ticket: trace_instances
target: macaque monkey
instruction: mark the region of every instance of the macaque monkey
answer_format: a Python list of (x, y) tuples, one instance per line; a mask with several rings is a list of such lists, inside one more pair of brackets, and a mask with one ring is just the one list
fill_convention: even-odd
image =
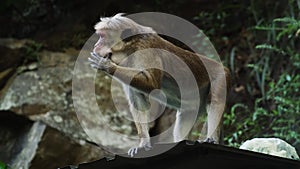
[[(132, 156), (137, 153), (138, 148), (144, 148), (147, 150), (151, 148), (148, 123), (149, 113), (149, 108), (156, 104), (161, 104), (159, 99), (150, 99), (149, 94), (154, 90), (162, 90), (167, 99), (166, 107), (177, 109), (176, 119), (173, 134), (173, 138), (175, 142), (183, 140), (189, 133), (191, 129), (190, 124), (194, 122), (195, 117), (189, 115), (191, 110), (180, 108), (181, 103), (191, 104), (192, 100), (182, 101), (179, 92), (172, 89), (178, 89), (176, 82), (172, 79), (171, 75), (163, 71), (165, 68), (171, 69), (177, 75), (184, 77), (189, 70), (195, 79), (201, 102), (199, 111), (207, 110), (207, 136), (204, 142), (219, 143), (219, 131), (220, 127), (226, 100), (226, 91), (228, 90), (230, 75), (229, 70), (216, 61), (206, 57), (181, 48), (173, 44), (162, 38), (150, 27), (143, 26), (120, 14), (111, 17), (102, 18), (95, 26), (96, 34), (99, 34), (99, 39), (96, 43), (89, 59), (91, 67), (105, 72), (120, 82), (123, 86), (137, 130), (140, 141), (138, 146), (128, 150), (128, 154)], [(187, 65), (188, 70), (179, 66), (174, 64), (175, 57), (179, 58), (183, 63)], [(155, 111), (155, 109), (150, 108), (150, 111)], [(225, 90), (225, 94), (221, 91)], [(193, 104), (189, 107), (193, 108)]]

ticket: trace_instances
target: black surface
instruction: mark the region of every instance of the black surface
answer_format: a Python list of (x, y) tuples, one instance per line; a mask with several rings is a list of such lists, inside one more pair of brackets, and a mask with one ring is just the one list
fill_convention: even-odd
[(24, 147), (24, 143), (27, 139), (27, 135), (31, 128), (33, 124), (32, 121), (29, 120), (25, 117), (17, 115), (15, 113), (7, 111), (0, 111), (0, 161), (1, 161), (7, 164), (11, 163), (12, 161), (15, 157), (17, 155), (21, 152)]
[[(182, 141), (170, 150), (162, 154), (156, 156), (145, 158), (133, 158), (122, 156), (116, 156), (116, 158), (112, 160), (108, 160), (105, 158), (89, 163), (81, 164), (76, 168), (81, 169), (132, 169), (136, 168), (143, 169), (210, 169), (222, 169), (220, 168), (229, 169), (300, 169), (300, 161), (292, 160), (248, 151), (212, 144), (202, 143), (187, 144), (187, 141)], [(165, 147), (166, 146), (170, 146), (173, 144), (159, 144), (154, 146), (153, 150), (147, 152), (141, 151), (137, 154), (141, 157)], [(74, 169), (74, 167), (69, 166), (61, 169)]]

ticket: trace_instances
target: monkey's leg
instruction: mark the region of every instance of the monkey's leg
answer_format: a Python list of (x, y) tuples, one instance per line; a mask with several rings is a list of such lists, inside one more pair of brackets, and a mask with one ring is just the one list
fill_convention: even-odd
[(215, 143), (219, 143), (220, 137), (220, 129), (223, 110), (221, 112), (221, 108), (222, 110), (224, 106), (220, 105), (214, 105), (214, 109), (210, 109), (208, 113), (207, 123), (207, 136), (205, 142)]
[(207, 107), (208, 111), (208, 116), (207, 123), (208, 121), (207, 132), (207, 136), (206, 141), (209, 142), (215, 143), (219, 143), (220, 132), (220, 128), (222, 121), (223, 112), (225, 107), (226, 99), (226, 92), (224, 96), (224, 91), (226, 91), (226, 81), (225, 76), (221, 76), (217, 78), (212, 82), (211, 87), (211, 102), (210, 106)]
[[(147, 112), (140, 111), (136, 111), (132, 110), (132, 112), (135, 123), (138, 133), (139, 139), (140, 137), (140, 142), (138, 147), (143, 147), (146, 149), (152, 148), (151, 147), (149, 132), (149, 128), (148, 123), (141, 121), (147, 121)], [(140, 121), (142, 122), (139, 122)]]
[(134, 147), (129, 149), (127, 154), (133, 157), (135, 153), (136, 154), (139, 148), (145, 148), (145, 150), (147, 150), (151, 149), (151, 145), (149, 132), (148, 119), (148, 112), (149, 104), (150, 104), (146, 97), (142, 94), (135, 92), (131, 92), (129, 97), (130, 97), (129, 101), (130, 109), (131, 112), (137, 129), (140, 140), (138, 147)]
[(183, 112), (177, 111), (176, 115), (176, 119), (173, 134), (174, 142), (178, 142), (183, 140), (186, 139), (193, 126), (195, 121), (195, 116), (194, 118), (193, 113), (189, 113), (188, 111)]

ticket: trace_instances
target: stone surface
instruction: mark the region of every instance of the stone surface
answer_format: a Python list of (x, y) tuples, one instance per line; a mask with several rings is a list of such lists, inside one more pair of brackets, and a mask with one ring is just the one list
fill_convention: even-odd
[(79, 141), (75, 141), (61, 133), (57, 130), (49, 127), (47, 127), (42, 137), (35, 155), (31, 162), (30, 169), (51, 169), (58, 168), (62, 166), (71, 165), (77, 165), (81, 163), (90, 162), (104, 157), (105, 154), (102, 149), (98, 147), (86, 142), (83, 140)]
[[(18, 114), (26, 116), (35, 121), (40, 120), (49, 125), (71, 136), (75, 136), (82, 139), (86, 138), (85, 134), (78, 122), (74, 109), (72, 109), (71, 87), (72, 73), (72, 64), (71, 59), (77, 57), (59, 53), (53, 53), (45, 51), (41, 55), (39, 66), (39, 69), (25, 71), (17, 75), (7, 91), (1, 102), (0, 107), (1, 110), (10, 110)], [(45, 61), (45, 57), (49, 59), (49, 63)], [(58, 117), (62, 118), (58, 121), (57, 121)], [(53, 65), (55, 61), (56, 65)]]
[(1, 56), (0, 63), (0, 99), (6, 91), (7, 88), (11, 82), (14, 77), (15, 72), (17, 71), (17, 67), (21, 65), (23, 58), (24, 60), (24, 55), (21, 53), (23, 52), (22, 49), (16, 48), (18, 49), (12, 49), (6, 46), (1, 46), (1, 42), (0, 43), (0, 52)]
[(40, 141), (46, 127), (46, 125), (40, 122), (35, 122), (27, 133), (23, 133), (25, 134), (23, 140), (22, 138), (22, 142), (19, 142), (17, 146), (20, 145), (22, 145), (22, 149), (18, 153), (13, 159), (10, 164), (11, 167), (13, 168), (22, 169), (26, 169), (30, 167), (30, 164), (32, 160), (35, 156), (36, 154), (36, 149), (37, 151), (39, 145), (38, 144)]
[[(0, 126), (1, 130), (0, 131), (0, 157), (1, 161), (7, 164), (14, 166), (20, 166), (21, 164), (28, 167), (29, 162), (32, 157), (33, 152), (26, 151), (26, 147), (32, 147), (35, 151), (35, 146), (27, 141), (30, 138), (35, 141), (40, 139), (39, 133), (33, 133), (33, 123), (29, 120), (23, 117), (15, 115), (11, 112), (6, 112), (0, 111)], [(24, 154), (28, 155), (27, 159), (22, 158)], [(35, 129), (39, 128), (37, 125)], [(40, 127), (41, 130), (44, 127)], [(32, 134), (38, 134), (35, 136)]]
[[(172, 169), (224, 169), (263, 169), (300, 169), (300, 161), (293, 160), (285, 158), (280, 158), (260, 153), (252, 152), (230, 147), (214, 144), (186, 141), (182, 141), (178, 143), (164, 144), (156, 144), (150, 151), (139, 151), (136, 156), (141, 157), (149, 156), (152, 157), (138, 159), (121, 156), (117, 156), (113, 159), (104, 158), (90, 163), (81, 164), (78, 166), (67, 166), (61, 169), (120, 169), (130, 169), (134, 168), (151, 169), (155, 168)], [(163, 149), (166, 147), (172, 147), (172, 149), (157, 156), (151, 156), (155, 151)]]
[(0, 112), (0, 128), (1, 126), (0, 135), (0, 159), (12, 168), (19, 169), (41, 169), (39, 168), (48, 169), (52, 169), (71, 164), (77, 164), (85, 162), (90, 162), (104, 157), (104, 153), (102, 149), (83, 140), (79, 141), (76, 141), (68, 137), (57, 130), (47, 126), (43, 123), (38, 121), (36, 122), (32, 122), (23, 116), (19, 116), (11, 112)]
[(295, 148), (286, 142), (278, 138), (253, 138), (255, 139), (248, 140), (240, 146), (240, 149), (243, 149), (258, 152), (271, 155), (282, 157), (299, 160), (299, 157), (297, 153)]
[[(84, 140), (97, 143), (104, 146), (107, 150), (111, 149), (124, 151), (136, 144), (136, 140), (129, 139), (131, 136), (135, 138), (136, 133), (134, 125), (131, 120), (126, 117), (130, 117), (127, 107), (127, 103), (122, 93), (120, 88), (113, 88), (113, 92), (117, 93), (118, 100), (124, 108), (124, 111), (116, 111), (110, 95), (111, 91), (110, 84), (111, 79), (101, 72), (97, 73), (95, 81), (91, 84), (86, 84), (87, 79), (94, 78), (94, 74), (85, 73), (79, 77), (83, 84), (77, 90), (81, 91), (84, 93), (89, 90), (89, 85), (94, 85), (96, 89), (96, 96), (97, 104), (89, 106), (90, 97), (76, 97), (72, 96), (72, 84), (75, 62), (79, 52), (73, 49), (66, 49), (65, 53), (58, 52), (54, 52), (43, 50), (37, 53), (37, 62), (32, 62), (29, 64), (17, 67), (17, 72), (0, 99), (0, 110), (11, 111), (25, 116), (34, 121), (41, 121), (50, 126), (69, 136), (75, 140)], [(26, 41), (18, 41), (11, 39), (1, 39), (0, 44), (6, 44), (6, 48), (11, 49), (19, 49), (22, 45), (26, 45)], [(74, 109), (73, 99), (81, 100), (79, 104), (82, 116), (78, 119), (78, 110)], [(81, 62), (88, 64), (86, 58)], [(89, 66), (85, 69), (92, 70)], [(83, 51), (88, 55), (89, 51)]]

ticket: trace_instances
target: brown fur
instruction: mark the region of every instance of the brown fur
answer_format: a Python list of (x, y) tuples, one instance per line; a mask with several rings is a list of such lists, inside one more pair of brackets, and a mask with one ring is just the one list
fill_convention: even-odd
[[(166, 83), (172, 81), (170, 75), (162, 72), (167, 68), (183, 76), (187, 73), (185, 68), (171, 64), (174, 62), (171, 56), (168, 52), (180, 58), (190, 69), (196, 81), (201, 95), (207, 102), (202, 103), (200, 110), (205, 109), (207, 103), (213, 103), (215, 106), (208, 108), (208, 122), (207, 137), (208, 141), (219, 142), (219, 130), (225, 105), (226, 99), (222, 91), (227, 90), (230, 84), (230, 75), (229, 70), (217, 62), (204, 56), (188, 51), (176, 46), (157, 35), (155, 31), (151, 28), (140, 25), (118, 13), (116, 16), (109, 18), (102, 18), (100, 22), (96, 24), (95, 28), (97, 33), (107, 33), (110, 31), (114, 32), (114, 37), (104, 37), (104, 42), (113, 39), (115, 43), (111, 46), (96, 46), (94, 52), (104, 56), (108, 53), (112, 54), (110, 60), (106, 60), (108, 67), (102, 68), (100, 63), (94, 62), (97, 68), (105, 71), (123, 83), (130, 81), (130, 86), (139, 90), (133, 90), (124, 84), (124, 90), (127, 96), (129, 103), (141, 141), (139, 147), (150, 147), (150, 140), (147, 122), (147, 109), (149, 108), (150, 102), (147, 93), (149, 93), (154, 89), (160, 89), (164, 87)], [(189, 110), (185, 112), (178, 112), (177, 116), (178, 120), (175, 124), (174, 135), (174, 140), (179, 141), (184, 138), (189, 129), (184, 126), (191, 122), (192, 119), (184, 120), (184, 116)], [(131, 29), (133, 36), (123, 40), (119, 38), (125, 29)], [(178, 95), (171, 91), (167, 98), (175, 99)], [(167, 106), (177, 109), (181, 108), (177, 104), (171, 104)], [(155, 66), (162, 69), (143, 69), (150, 66)], [(128, 59), (125, 64), (120, 61), (128, 57)], [(166, 88), (172, 89), (173, 85), (172, 83)], [(132, 149), (128, 151), (132, 156), (134, 152)], [(159, 101), (150, 103), (154, 104), (159, 104)], [(151, 50), (149, 49), (161, 49), (159, 50)], [(151, 51), (142, 51), (148, 49)], [(144, 52), (136, 53), (140, 51)]]

